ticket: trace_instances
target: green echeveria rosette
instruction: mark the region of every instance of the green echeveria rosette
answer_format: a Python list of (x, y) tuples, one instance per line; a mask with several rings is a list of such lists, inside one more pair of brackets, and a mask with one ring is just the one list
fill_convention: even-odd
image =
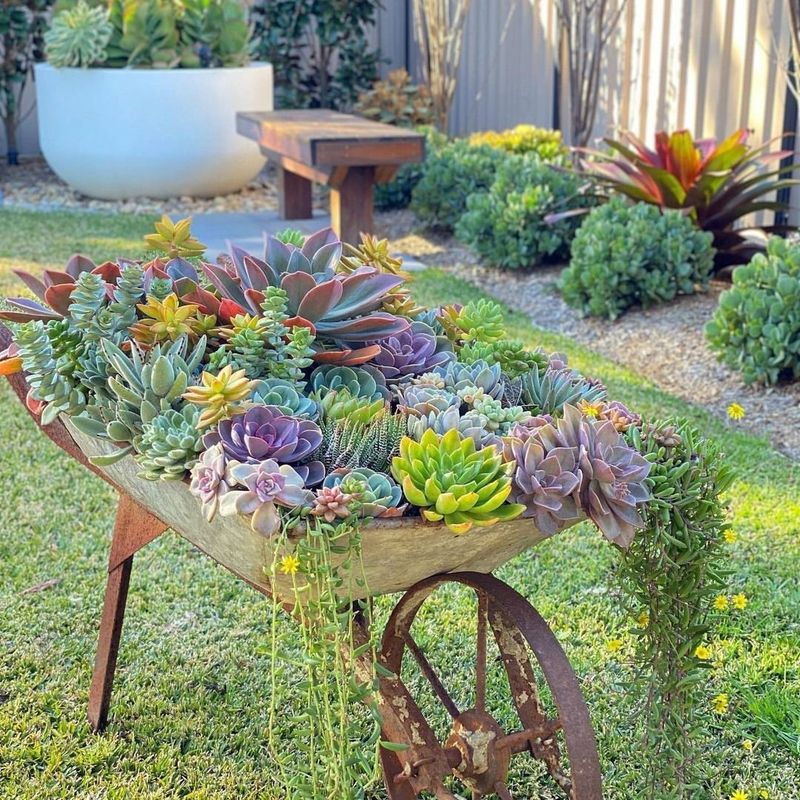
[(462, 438), (456, 430), (450, 430), (442, 437), (428, 429), (418, 442), (407, 436), (400, 442), (400, 455), (392, 460), (392, 474), (401, 484), (405, 497), (414, 505), (419, 507), (424, 518), (433, 522), (443, 521), (453, 533), (464, 534), (474, 526), (486, 527), (501, 521), (514, 519), (526, 510), (524, 505), (505, 503), (512, 489), (511, 476), (513, 465), (504, 463), (498, 451), (492, 447), (477, 449), (472, 438)]
[(142, 435), (137, 444), (138, 452), (135, 459), (142, 469), (137, 475), (147, 480), (180, 480), (194, 465), (203, 449), (201, 433), (197, 427), (201, 409), (187, 404), (181, 411), (169, 410), (160, 414), (144, 427)]
[(351, 397), (365, 398), (371, 401), (387, 398), (389, 394), (383, 374), (377, 369), (367, 364), (355, 367), (325, 365), (318, 367), (312, 372), (310, 380), (310, 394), (317, 399), (322, 399), (328, 392), (344, 389), (348, 391)]
[(278, 407), (284, 414), (314, 420), (319, 417), (319, 404), (312, 399), (298, 392), (294, 384), (285, 380), (274, 378), (269, 378), (255, 382), (250, 402), (256, 405), (268, 405)]
[(323, 488), (341, 488), (342, 492), (355, 498), (357, 505), (356, 512), (360, 517), (400, 517), (407, 506), (401, 504), (403, 495), (400, 487), (386, 474), (364, 467), (353, 469), (341, 469), (328, 475), (323, 482)]

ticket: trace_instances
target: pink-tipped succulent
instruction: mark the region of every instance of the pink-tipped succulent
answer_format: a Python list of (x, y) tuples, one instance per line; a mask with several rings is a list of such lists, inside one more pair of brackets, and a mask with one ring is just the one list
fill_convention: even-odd
[(266, 536), (272, 536), (280, 530), (281, 520), (276, 506), (295, 508), (310, 504), (314, 494), (305, 488), (303, 479), (290, 465), (280, 465), (272, 459), (255, 464), (229, 463), (226, 472), (226, 481), (232, 488), (223, 495), (219, 504), (219, 512), (222, 516), (251, 515), (251, 529)]
[(455, 359), (451, 344), (446, 337), (436, 335), (432, 328), (423, 322), (414, 321), (407, 330), (371, 343), (380, 345), (380, 352), (369, 362), (383, 374), (387, 382), (397, 382), (432, 371), (436, 367), (449, 363)]
[[(581, 512), (592, 520), (609, 540), (622, 547), (629, 546), (637, 529), (644, 525), (637, 507), (649, 499), (650, 494), (645, 482), (650, 469), (650, 463), (627, 443), (609, 420), (598, 420), (585, 415), (574, 405), (565, 405), (563, 417), (554, 422), (531, 428), (527, 443), (538, 442), (544, 455), (562, 449), (572, 450), (575, 462), (574, 472), (580, 479), (572, 494)], [(533, 472), (540, 466), (539, 451), (531, 449)], [(559, 466), (566, 466), (570, 461), (560, 454), (558, 461)], [(554, 472), (556, 468), (554, 463), (548, 468)], [(522, 487), (534, 486), (532, 481)]]
[(295, 469), (310, 486), (319, 483), (324, 477), (324, 470), (320, 462), (312, 462), (302, 465), (298, 464), (310, 456), (322, 443), (322, 434), (317, 424), (309, 420), (286, 415), (277, 406), (254, 406), (243, 413), (221, 421), (216, 430), (205, 435), (203, 442), (206, 447), (220, 444), (227, 457), (245, 463), (257, 463), (271, 458), (279, 463), (295, 465)]
[(352, 495), (342, 491), (341, 486), (324, 486), (317, 490), (314, 500), (314, 505), (310, 512), (314, 515), (323, 518), (329, 523), (349, 517), (352, 512), (350, 506), (356, 498)]

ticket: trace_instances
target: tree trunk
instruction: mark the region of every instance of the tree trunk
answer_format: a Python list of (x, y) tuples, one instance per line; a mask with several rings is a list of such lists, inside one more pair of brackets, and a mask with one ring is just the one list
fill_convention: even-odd
[(7, 146), (7, 163), (10, 165), (18, 165), (17, 124), (16, 114), (8, 114), (4, 119), (4, 123)]

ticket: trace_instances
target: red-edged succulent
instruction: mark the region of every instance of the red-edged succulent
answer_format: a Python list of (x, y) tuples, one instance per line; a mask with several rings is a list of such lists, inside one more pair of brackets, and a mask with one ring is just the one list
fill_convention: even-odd
[(285, 243), (274, 237), (267, 237), (264, 259), (231, 246), (229, 256), (221, 258), (219, 265), (203, 264), (203, 270), (220, 297), (223, 308), (207, 311), (194, 293), (185, 294), (184, 301), (197, 302), (206, 313), (214, 313), (224, 319), (230, 312), (260, 314), (267, 287), (279, 287), (286, 292), (290, 317), (286, 322), (287, 327), (300, 326), (309, 328), (315, 333), (319, 352), (315, 358), (318, 362), (354, 365), (367, 362), (381, 352), (377, 344), (354, 348), (351, 343), (373, 341), (402, 333), (409, 328), (409, 320), (379, 310), (387, 294), (403, 283), (403, 277), (365, 266), (348, 273), (336, 272), (342, 253), (342, 246), (329, 229), (308, 237), (301, 247)]

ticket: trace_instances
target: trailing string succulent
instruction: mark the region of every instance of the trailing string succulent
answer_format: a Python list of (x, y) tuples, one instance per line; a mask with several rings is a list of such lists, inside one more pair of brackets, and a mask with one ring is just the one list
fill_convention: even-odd
[(13, 325), (14, 342), (0, 357), (0, 375), (25, 371), (30, 390), (28, 405), (47, 424), (68, 416), (76, 434), (105, 440), (95, 463), (102, 468), (129, 457), (141, 479), (187, 482), (209, 522), (220, 516), (246, 516), (254, 531), (266, 536), (304, 525), (369, 525), (371, 519), (405, 516), (442, 527), (443, 535), (458, 534), (524, 516), (548, 536), (587, 516), (615, 543), (626, 547), (640, 526), (649, 465), (630, 443), (648, 438), (639, 416), (608, 396), (604, 386), (569, 367), (564, 356), (531, 349), (507, 336), (501, 307), (487, 300), (423, 310), (411, 300), (402, 266), (387, 242), (364, 236), (358, 246), (343, 246), (328, 229), (306, 238), (294, 230), (267, 239), (263, 253), (254, 256), (234, 246), (213, 264), (202, 259), (203, 247), (192, 235), (190, 221), (162, 219), (145, 244), (162, 255), (144, 261), (120, 259), (99, 264), (75, 255), (63, 270), (46, 270), (41, 278), (19, 271), (18, 276), (36, 298), (12, 298), (0, 317)]

